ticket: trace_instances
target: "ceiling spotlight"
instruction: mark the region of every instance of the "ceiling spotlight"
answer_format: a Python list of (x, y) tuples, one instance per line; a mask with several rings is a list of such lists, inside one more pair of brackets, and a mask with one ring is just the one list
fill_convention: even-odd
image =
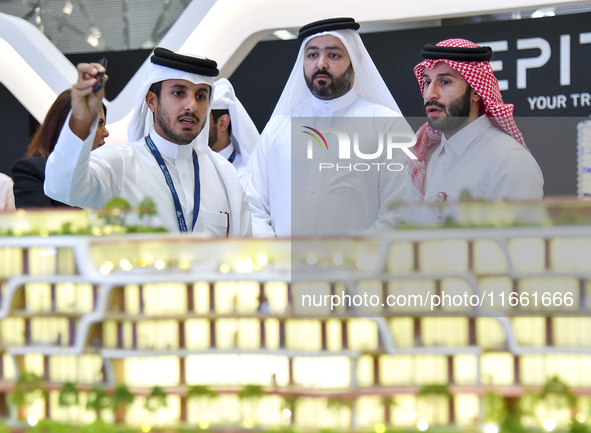
[(63, 11), (64, 14), (71, 15), (73, 10), (73, 5), (71, 1), (69, 0), (67, 0), (64, 6)]
[(278, 30), (274, 32), (273, 31), (273, 35), (282, 40), (292, 40), (297, 39), (297, 35), (287, 30)]
[(542, 8), (533, 12), (531, 16), (532, 18), (551, 17), (555, 16), (555, 8)]
[(87, 38), (86, 42), (93, 47), (95, 47), (95, 49), (98, 45), (98, 37), (97, 37), (93, 35), (89, 35)]

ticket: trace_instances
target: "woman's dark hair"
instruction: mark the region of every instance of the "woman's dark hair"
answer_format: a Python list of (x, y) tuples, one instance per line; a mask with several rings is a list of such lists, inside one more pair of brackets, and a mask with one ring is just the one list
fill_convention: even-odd
[[(67, 89), (58, 96), (50, 108), (43, 122), (38, 129), (32, 139), (26, 154), (27, 157), (38, 156), (47, 159), (53, 150), (71, 107), (71, 89)], [(103, 108), (106, 117), (106, 108), (103, 103)]]

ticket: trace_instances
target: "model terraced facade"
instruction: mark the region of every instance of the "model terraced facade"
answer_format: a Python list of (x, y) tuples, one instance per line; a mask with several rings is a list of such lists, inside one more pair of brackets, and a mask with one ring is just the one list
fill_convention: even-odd
[[(528, 229), (491, 229), (400, 231), (381, 238), (296, 241), (212, 241), (184, 236), (132, 236), (116, 238), (68, 237), (4, 237), (0, 249), (0, 273), (3, 279), (1, 304), (0, 411), (7, 414), (7, 394), (18, 374), (26, 371), (41, 376), (49, 392), (47, 400), (40, 399), (24, 409), (25, 414), (65, 421), (90, 422), (96, 415), (86, 408), (86, 390), (97, 384), (111, 390), (118, 384), (126, 384), (137, 397), (120, 417), (130, 425), (187, 423), (212, 428), (225, 425), (282, 427), (291, 424), (308, 429), (357, 427), (370, 430), (382, 424), (414, 425), (422, 418), (432, 425), (452, 423), (467, 425), (482, 421), (480, 398), (491, 389), (511, 400), (522, 394), (527, 387), (539, 387), (556, 374), (583, 397), (591, 390), (591, 338), (588, 333), (591, 265), (591, 231), (585, 228), (536, 228)], [(389, 295), (479, 294), (494, 293), (494, 300), (515, 293), (553, 290), (557, 287), (573, 295), (573, 306), (526, 308), (505, 306), (501, 313), (514, 317), (489, 317), (502, 314), (467, 308), (395, 307), (302, 308), (302, 294), (370, 293), (384, 299)], [(59, 390), (64, 382), (76, 382), (82, 394), (78, 408), (65, 408), (58, 405)], [(145, 397), (156, 384), (166, 390), (168, 406), (152, 414), (144, 408)], [(196, 385), (208, 385), (220, 394), (215, 400), (185, 399), (187, 388)], [(454, 397), (416, 398), (420, 387), (437, 384), (448, 385)], [(526, 422), (537, 424), (550, 415), (560, 423), (571, 417), (568, 409), (549, 414), (542, 408)], [(239, 399), (238, 392), (250, 384), (261, 385), (266, 394), (257, 400)], [(586, 412), (587, 399), (578, 401), (582, 412)], [(114, 414), (107, 410), (104, 418), (114, 420)]]

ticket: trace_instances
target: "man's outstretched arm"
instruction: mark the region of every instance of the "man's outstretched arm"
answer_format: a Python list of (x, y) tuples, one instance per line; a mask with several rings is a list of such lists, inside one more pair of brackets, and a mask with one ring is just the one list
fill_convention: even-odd
[[(44, 188), (46, 195), (58, 201), (72, 205), (84, 207), (102, 207), (110, 198), (113, 194), (110, 187), (114, 175), (121, 172), (121, 167), (111, 166), (108, 161), (101, 159), (92, 165), (90, 155), (95, 135), (104, 94), (104, 86), (96, 95), (91, 91), (97, 81), (96, 74), (105, 71), (104, 67), (98, 63), (88, 64), (82, 63), (77, 66), (78, 74), (78, 80), (71, 90), (72, 108), (65, 122), (55, 147), (47, 161)], [(115, 152), (104, 152), (110, 155)]]

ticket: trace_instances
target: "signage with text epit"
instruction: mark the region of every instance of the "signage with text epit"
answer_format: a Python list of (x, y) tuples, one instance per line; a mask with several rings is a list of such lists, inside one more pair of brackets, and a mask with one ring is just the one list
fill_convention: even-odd
[[(438, 42), (450, 38), (463, 38), (492, 48), (494, 53), (491, 65), (499, 82), (504, 102), (515, 104), (515, 116), (589, 116), (591, 112), (591, 12), (552, 17), (492, 22), (398, 31), (376, 34), (364, 34), (363, 38), (373, 58), (400, 106), (406, 116), (419, 116), (423, 114), (418, 86), (408, 85), (416, 80), (412, 72), (413, 67), (421, 61), (420, 52), (425, 44)], [(381, 39), (379, 45), (374, 39)]]

